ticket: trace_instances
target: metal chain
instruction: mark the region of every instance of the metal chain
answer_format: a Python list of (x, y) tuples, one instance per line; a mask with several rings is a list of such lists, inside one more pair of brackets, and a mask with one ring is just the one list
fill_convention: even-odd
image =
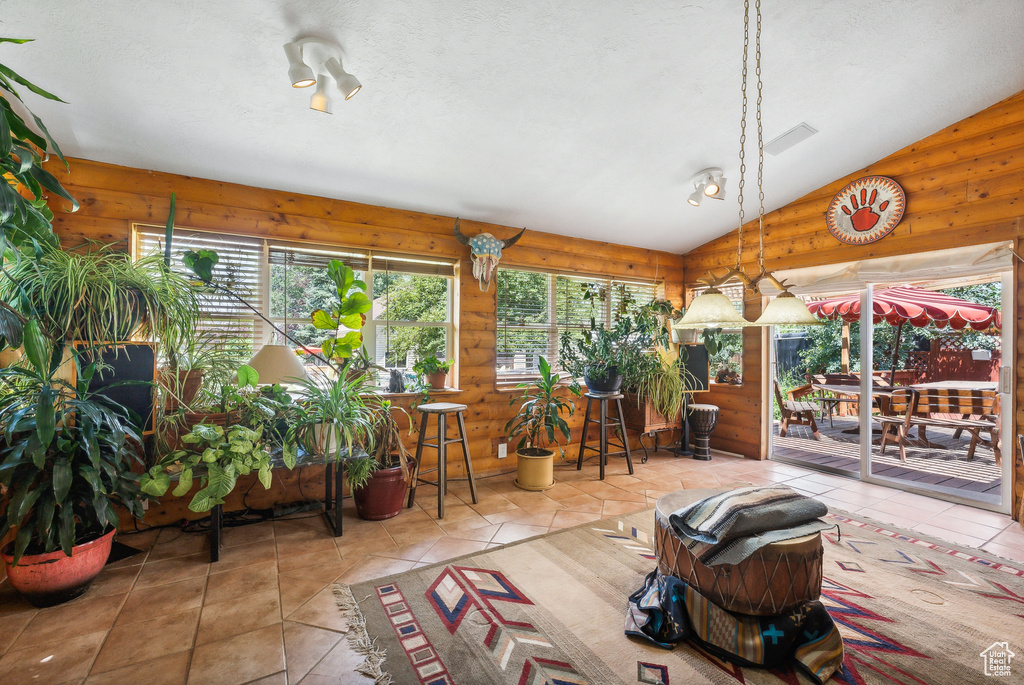
[(745, 184), (745, 146), (746, 136), (745, 132), (747, 113), (747, 69), (749, 38), (749, 0), (744, 0), (744, 32), (741, 91), (742, 99), (742, 107), (739, 158), (740, 175), (738, 188), (739, 219), (737, 256), (736, 269), (740, 269), (742, 258), (742, 230), (745, 216), (743, 202), (743, 195)]
[(762, 98), (761, 53), (760, 39), (761, 35), (761, 21), (760, 0), (755, 0), (756, 24), (755, 49), (755, 59), (757, 82), (756, 116), (758, 139), (758, 170), (757, 183), (759, 198), (759, 212), (758, 216), (759, 226), (759, 269), (764, 270), (764, 233), (763, 229), (764, 217), (764, 202), (763, 179), (764, 154), (762, 118)]

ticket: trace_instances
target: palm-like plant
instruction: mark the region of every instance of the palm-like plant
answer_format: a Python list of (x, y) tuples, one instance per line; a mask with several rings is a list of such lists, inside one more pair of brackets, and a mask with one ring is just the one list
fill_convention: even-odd
[(39, 554), (61, 550), (71, 556), (73, 545), (96, 537), (118, 525), (117, 503), (139, 518), (143, 515), (139, 476), (131, 472), (132, 465), (141, 461), (135, 448), (141, 441), (124, 408), (88, 389), (96, 364), (79, 369), (77, 386), (57, 377), (64, 350), (44, 338), (37, 321), (29, 320), (24, 329), (25, 360), (16, 365), (0, 370), (0, 429), (4, 435), (0, 451), (0, 485), (5, 487), (0, 499), (0, 540), (15, 528), (14, 564), (26, 553)]
[[(545, 358), (541, 357), (539, 361), (540, 376), (533, 382), (519, 384), (516, 388), (523, 389), (523, 394), (511, 400), (510, 405), (520, 402), (520, 406), (516, 415), (507, 422), (505, 429), (510, 438), (521, 436), (516, 450), (535, 455), (547, 453), (546, 445), (554, 442), (564, 460), (564, 447), (558, 442), (556, 431), (562, 435), (567, 441), (570, 437), (570, 430), (566, 421), (561, 416), (564, 411), (569, 417), (575, 412), (575, 404), (555, 394), (559, 389), (560, 375), (551, 371), (550, 366)], [(575, 383), (567, 387), (574, 396), (580, 396), (580, 389)]]

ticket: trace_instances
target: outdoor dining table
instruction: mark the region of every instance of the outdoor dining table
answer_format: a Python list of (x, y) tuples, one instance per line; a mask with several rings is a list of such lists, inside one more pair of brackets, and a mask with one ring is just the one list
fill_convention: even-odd
[[(819, 384), (811, 383), (812, 389), (823, 392), (841, 395), (851, 395), (859, 398), (861, 393), (861, 389), (859, 385), (846, 384)], [(872, 396), (878, 398), (880, 409), (884, 412), (887, 406), (888, 399), (895, 388), (888, 386), (881, 386), (875, 385), (872, 389)], [(861, 432), (859, 424), (852, 428), (840, 431), (845, 434), (857, 435)], [(815, 398), (819, 401), (828, 398)]]

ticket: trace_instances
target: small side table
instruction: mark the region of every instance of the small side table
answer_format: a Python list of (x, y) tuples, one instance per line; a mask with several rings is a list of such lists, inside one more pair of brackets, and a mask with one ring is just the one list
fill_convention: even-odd
[[(604, 480), (609, 444), (623, 448), (629, 472), (632, 476), (634, 472), (621, 402), (623, 395), (619, 393), (608, 394), (588, 392), (584, 394), (588, 400), (577, 465), (577, 471), (582, 468), (585, 451), (589, 450), (598, 452), (600, 456), (600, 480)], [(608, 405), (610, 401), (614, 401), (618, 416), (617, 423), (621, 432), (622, 444), (609, 441), (608, 429), (616, 427), (615, 419), (609, 422)], [(591, 423), (597, 423), (599, 427), (599, 446), (595, 448), (587, 445), (587, 431)], [(598, 405), (598, 419), (591, 419), (592, 405), (596, 401)]]

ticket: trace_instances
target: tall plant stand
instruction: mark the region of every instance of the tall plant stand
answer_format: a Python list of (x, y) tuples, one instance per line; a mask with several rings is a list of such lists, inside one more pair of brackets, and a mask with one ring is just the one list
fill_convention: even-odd
[(666, 451), (670, 452), (677, 456), (683, 456), (692, 457), (695, 453), (689, 448), (690, 440), (690, 434), (688, 418), (689, 393), (683, 392), (681, 412), (682, 418), (682, 429), (679, 444), (666, 447)]

